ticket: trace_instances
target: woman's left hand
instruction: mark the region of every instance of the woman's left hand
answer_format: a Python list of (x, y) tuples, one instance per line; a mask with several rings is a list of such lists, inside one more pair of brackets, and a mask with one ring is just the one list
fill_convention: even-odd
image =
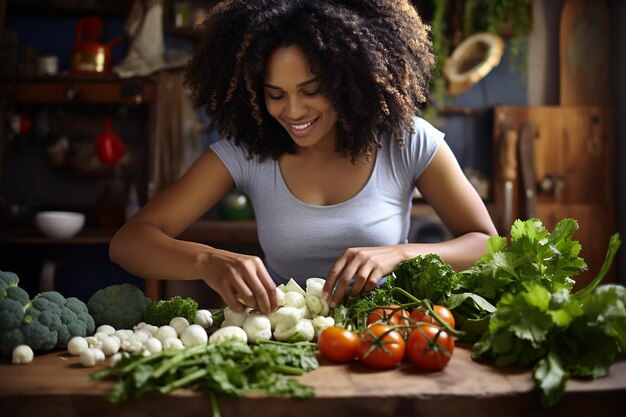
[(344, 251), (328, 273), (323, 290), (323, 297), (328, 300), (330, 306), (334, 307), (341, 302), (351, 282), (350, 298), (362, 292), (368, 292), (375, 288), (378, 282), (391, 271), (404, 257), (400, 245), (391, 246), (350, 248)]

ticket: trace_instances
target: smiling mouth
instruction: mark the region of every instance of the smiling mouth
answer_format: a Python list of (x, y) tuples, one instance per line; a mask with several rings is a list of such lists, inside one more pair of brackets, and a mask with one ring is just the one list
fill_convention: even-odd
[(313, 129), (318, 119), (313, 120), (305, 123), (297, 124), (287, 123), (287, 125), (294, 136), (300, 137), (308, 135)]

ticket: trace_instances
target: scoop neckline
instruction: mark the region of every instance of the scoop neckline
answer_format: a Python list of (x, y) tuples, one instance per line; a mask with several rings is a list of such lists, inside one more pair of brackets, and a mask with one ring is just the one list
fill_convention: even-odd
[(360, 198), (370, 186), (371, 183), (378, 168), (380, 155), (382, 150), (382, 147), (377, 149), (374, 161), (374, 165), (366, 182), (356, 194), (344, 201), (335, 204), (327, 205), (318, 205), (304, 202), (294, 195), (286, 183), (281, 169), (279, 163), (278, 159), (274, 160), (276, 170), (280, 179), (280, 184), (290, 199), (298, 204), (309, 208), (321, 210), (336, 208), (352, 203)]

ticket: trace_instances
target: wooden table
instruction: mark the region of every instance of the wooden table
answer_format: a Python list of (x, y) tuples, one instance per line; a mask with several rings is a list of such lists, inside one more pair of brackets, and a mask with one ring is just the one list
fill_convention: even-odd
[[(320, 368), (301, 377), (302, 381), (314, 387), (317, 397), (305, 400), (259, 396), (239, 398), (219, 398), (219, 406), (223, 416), (293, 417), (324, 416), (392, 416), (397, 417), (412, 416), (507, 416), (623, 416), (626, 409), (626, 362), (624, 358), (614, 364), (608, 377), (590, 381), (570, 380), (564, 397), (554, 408), (546, 409), (542, 408), (529, 370), (500, 369), (490, 365), (472, 362), (469, 347), (457, 347), (454, 355), (445, 371), (434, 373), (422, 372), (407, 364), (391, 371), (373, 371), (358, 363), (347, 365), (333, 365), (322, 361)], [(104, 401), (103, 396), (112, 386), (112, 381), (90, 381), (86, 378), (98, 368), (84, 368), (64, 351), (34, 357), (34, 361), (27, 365), (11, 365), (5, 357), (0, 363), (0, 416), (71, 416), (162, 417), (210, 416), (209, 398), (194, 390), (182, 390), (166, 395), (155, 394), (119, 405), (113, 405)]]

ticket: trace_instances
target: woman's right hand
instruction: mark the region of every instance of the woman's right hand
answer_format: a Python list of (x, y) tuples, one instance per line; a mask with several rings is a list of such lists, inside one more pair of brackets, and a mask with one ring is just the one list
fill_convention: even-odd
[(258, 309), (262, 314), (267, 314), (277, 309), (276, 286), (260, 258), (256, 256), (241, 254), (214, 248), (199, 258), (201, 275), (204, 281), (219, 294), (227, 305), (235, 312), (242, 312), (247, 307)]

